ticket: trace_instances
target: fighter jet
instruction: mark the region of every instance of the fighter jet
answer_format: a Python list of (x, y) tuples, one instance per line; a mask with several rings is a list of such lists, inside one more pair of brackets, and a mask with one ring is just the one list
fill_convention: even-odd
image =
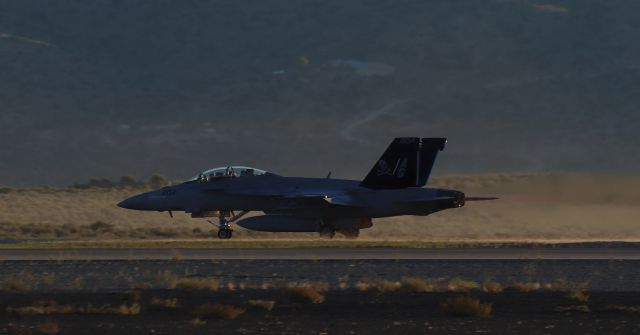
[[(495, 198), (467, 198), (462, 191), (424, 187), (427, 183), (438, 152), (444, 150), (446, 138), (395, 138), (365, 178), (361, 181), (353, 180), (331, 179), (330, 174), (323, 178), (286, 177), (247, 166), (228, 166), (207, 170), (185, 182), (137, 195), (120, 202), (118, 206), (126, 209), (167, 212), (173, 217), (173, 211), (183, 211), (195, 218), (217, 217), (217, 222), (207, 221), (218, 228), (217, 236), (221, 239), (231, 239), (233, 232), (230, 224), (235, 223), (247, 229), (271, 232), (317, 232), (322, 236), (331, 238), (338, 232), (349, 237), (357, 237), (361, 229), (372, 227), (372, 219), (404, 215), (424, 216), (447, 209), (463, 207), (468, 200), (489, 200)], [(242, 219), (247, 213), (257, 211), (264, 214)]]

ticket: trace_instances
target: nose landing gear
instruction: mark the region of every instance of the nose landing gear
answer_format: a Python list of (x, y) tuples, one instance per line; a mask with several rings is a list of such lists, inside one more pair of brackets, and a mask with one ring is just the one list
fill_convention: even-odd
[(217, 235), (219, 239), (227, 239), (231, 238), (233, 234), (233, 230), (229, 224), (239, 219), (250, 211), (242, 211), (236, 215), (233, 211), (230, 212), (231, 216), (227, 221), (226, 215), (224, 215), (230, 211), (219, 210), (218, 223), (210, 221), (206, 221), (219, 228)]
[(228, 228), (220, 228), (217, 234), (218, 238), (223, 239), (228, 239), (232, 237), (232, 232), (234, 231)]

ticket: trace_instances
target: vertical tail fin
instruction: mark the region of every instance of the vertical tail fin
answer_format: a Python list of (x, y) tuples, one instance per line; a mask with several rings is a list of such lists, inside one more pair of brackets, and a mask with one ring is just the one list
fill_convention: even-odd
[(373, 168), (362, 182), (361, 186), (373, 189), (393, 189), (411, 187), (420, 187), (426, 185), (438, 152), (444, 149), (446, 138), (395, 138)]

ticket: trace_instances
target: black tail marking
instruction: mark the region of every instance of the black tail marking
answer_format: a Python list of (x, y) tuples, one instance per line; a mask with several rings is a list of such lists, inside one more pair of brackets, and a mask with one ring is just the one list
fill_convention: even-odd
[(444, 149), (446, 138), (395, 138), (373, 168), (362, 182), (361, 186), (373, 189), (393, 189), (411, 187), (420, 187), (426, 185), (438, 152)]

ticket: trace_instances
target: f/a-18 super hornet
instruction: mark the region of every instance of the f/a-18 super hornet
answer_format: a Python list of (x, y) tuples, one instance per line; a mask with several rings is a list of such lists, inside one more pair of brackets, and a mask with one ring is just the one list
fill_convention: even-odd
[[(446, 138), (395, 138), (363, 181), (323, 178), (285, 177), (254, 168), (242, 166), (228, 166), (208, 170), (185, 182), (137, 195), (120, 202), (118, 206), (128, 209), (167, 212), (173, 217), (173, 211), (183, 211), (195, 218), (217, 217), (217, 222), (208, 221), (218, 227), (218, 237), (222, 239), (232, 238), (231, 222), (247, 229), (272, 232), (319, 232), (322, 236), (333, 237), (336, 231), (351, 237), (356, 237), (361, 229), (372, 227), (372, 218), (378, 218), (405, 215), (425, 216), (446, 209), (463, 207), (468, 200), (487, 200), (493, 198), (467, 198), (464, 193), (456, 190), (425, 188), (438, 152), (444, 150)], [(240, 219), (252, 211), (259, 211), (265, 214)]]

